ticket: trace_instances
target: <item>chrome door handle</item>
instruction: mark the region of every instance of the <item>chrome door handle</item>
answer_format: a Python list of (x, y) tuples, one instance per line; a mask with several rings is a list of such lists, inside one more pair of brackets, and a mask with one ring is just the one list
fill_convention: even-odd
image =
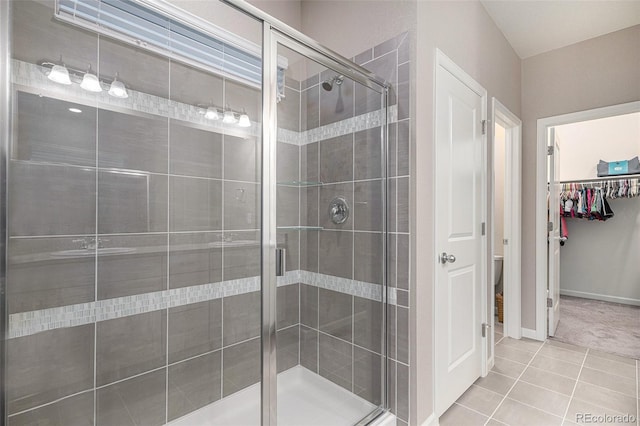
[(456, 257), (453, 255), (449, 255), (445, 252), (443, 252), (440, 257), (440, 262), (443, 264), (449, 263), (453, 263), (456, 261)]
[(277, 248), (276, 251), (276, 276), (284, 276), (286, 271), (286, 264), (285, 260), (286, 256), (286, 250), (283, 248)]

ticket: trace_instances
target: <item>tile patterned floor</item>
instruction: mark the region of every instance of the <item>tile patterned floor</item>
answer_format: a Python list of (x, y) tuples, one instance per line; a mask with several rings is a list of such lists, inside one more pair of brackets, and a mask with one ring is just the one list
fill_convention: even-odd
[(610, 424), (640, 426), (640, 397), (638, 391), (640, 384), (640, 363), (636, 360), (550, 340), (543, 343), (534, 340), (505, 338), (496, 332), (495, 366), (486, 377), (477, 380), (440, 419), (440, 426), (508, 425), (513, 426), (569, 426), (593, 423), (579, 417), (584, 412), (596, 416), (608, 416), (627, 415), (631, 417), (620, 422), (599, 422), (594, 424)]

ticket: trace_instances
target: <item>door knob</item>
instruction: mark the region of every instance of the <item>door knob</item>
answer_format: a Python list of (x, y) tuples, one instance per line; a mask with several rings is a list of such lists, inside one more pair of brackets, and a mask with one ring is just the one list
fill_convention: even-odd
[(449, 263), (453, 263), (456, 261), (456, 257), (453, 255), (449, 255), (445, 252), (443, 252), (440, 257), (440, 262), (443, 264)]

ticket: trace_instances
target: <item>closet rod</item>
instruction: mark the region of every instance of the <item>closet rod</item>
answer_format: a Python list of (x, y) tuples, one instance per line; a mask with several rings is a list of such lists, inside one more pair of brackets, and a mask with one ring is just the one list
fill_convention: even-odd
[(593, 183), (605, 181), (612, 181), (627, 180), (640, 179), (640, 174), (635, 174), (631, 175), (627, 175), (613, 176), (603, 177), (588, 179), (577, 180), (561, 181), (556, 183), (564, 184), (579, 183)]

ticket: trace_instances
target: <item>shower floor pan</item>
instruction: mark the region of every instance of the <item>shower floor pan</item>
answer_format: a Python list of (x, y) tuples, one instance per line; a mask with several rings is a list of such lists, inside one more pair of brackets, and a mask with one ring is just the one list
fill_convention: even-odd
[[(374, 405), (324, 378), (301, 366), (296, 366), (278, 375), (278, 426), (351, 426), (375, 409)], [(170, 426), (243, 426), (260, 425), (260, 385), (259, 383), (175, 420), (169, 423)]]

